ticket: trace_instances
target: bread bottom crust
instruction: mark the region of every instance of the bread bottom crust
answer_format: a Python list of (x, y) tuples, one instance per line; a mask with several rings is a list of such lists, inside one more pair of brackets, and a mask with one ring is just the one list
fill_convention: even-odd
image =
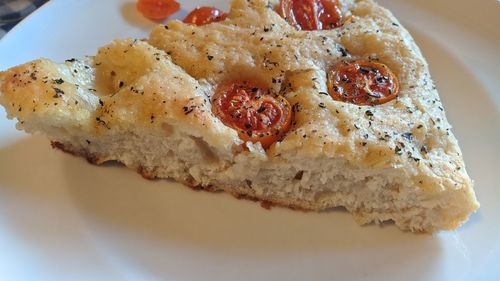
[[(226, 190), (209, 185), (205, 186), (197, 183), (191, 179), (173, 178), (175, 181), (179, 182), (195, 191), (205, 191), (214, 193), (221, 192), (226, 192), (228, 193), (237, 199), (243, 200), (247, 200), (255, 202), (259, 202), (262, 208), (269, 210), (273, 207), (285, 207), (294, 210), (298, 210), (306, 212), (314, 211), (315, 209), (305, 206), (285, 201), (287, 200), (265, 199), (253, 195), (237, 192), (237, 187), (230, 190)], [(71, 147), (57, 141), (51, 141), (51, 147), (76, 157), (81, 157), (86, 159), (88, 163), (95, 165), (99, 165), (103, 163), (97, 156), (85, 151), (85, 152), (73, 150)], [(141, 175), (144, 179), (151, 180), (161, 179), (141, 166), (136, 169), (137, 173)]]
[[(158, 176), (158, 171), (145, 168), (139, 165), (125, 165), (134, 170), (144, 178), (150, 180), (170, 178), (187, 186), (194, 190), (200, 191), (200, 190), (212, 192), (226, 192), (238, 199), (250, 200), (255, 202), (259, 202), (261, 207), (268, 209), (275, 207), (284, 207), (294, 210), (307, 211), (327, 211), (334, 208), (343, 208), (352, 214), (357, 223), (361, 225), (370, 224), (374, 223), (379, 224), (389, 222), (393, 222), (401, 229), (405, 231), (420, 232), (432, 232), (442, 229), (455, 229), (467, 218), (462, 215), (438, 215), (439, 211), (423, 208), (415, 208), (411, 206), (403, 208), (394, 208), (379, 210), (371, 208), (366, 208), (357, 204), (342, 203), (340, 199), (331, 199), (325, 204), (319, 201), (309, 201), (292, 195), (288, 198), (263, 194), (257, 194), (253, 188), (245, 186), (244, 182), (239, 186), (233, 183), (225, 184), (211, 184), (205, 185), (200, 183), (188, 174), (179, 173), (179, 176), (171, 175), (164, 175)], [(90, 152), (83, 148), (78, 149), (70, 143), (65, 143), (57, 141), (51, 141), (52, 147), (74, 156), (83, 157), (90, 163), (95, 165), (99, 165), (111, 160)], [(338, 193), (337, 196), (342, 196), (342, 193)]]

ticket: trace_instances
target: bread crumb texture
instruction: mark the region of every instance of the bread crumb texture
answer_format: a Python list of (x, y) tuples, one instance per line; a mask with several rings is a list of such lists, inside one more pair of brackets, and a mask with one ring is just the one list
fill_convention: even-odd
[[(0, 72), (0, 102), (5, 108), (9, 118), (18, 118), (18, 128), (31, 133), (40, 132), (48, 136), (56, 147), (99, 163), (115, 159), (149, 178), (174, 178), (189, 185), (212, 190), (224, 190), (234, 195), (295, 208), (318, 210), (344, 206), (361, 224), (391, 220), (404, 230), (429, 231), (458, 228), (478, 206), (456, 139), (452, 133), (426, 62), (412, 38), (391, 13), (370, 0), (340, 1), (342, 9), (351, 16), (340, 28), (321, 31), (299, 31), (292, 27), (275, 12), (276, 1), (250, 0), (234, 0), (226, 20), (202, 26), (189, 25), (177, 20), (155, 27), (147, 42), (131, 39), (116, 40), (98, 50), (97, 55), (80, 60), (71, 59), (60, 65), (44, 58)], [(236, 131), (226, 126), (212, 113), (210, 99), (217, 85), (228, 79), (257, 78), (276, 93), (283, 95), (293, 107), (294, 117), (292, 128), (285, 137), (264, 151), (259, 144), (248, 143), (244, 149)], [(333, 100), (327, 92), (326, 71), (341, 62), (358, 59), (378, 61), (388, 66), (398, 78), (400, 87), (397, 99), (381, 105), (363, 106)]]

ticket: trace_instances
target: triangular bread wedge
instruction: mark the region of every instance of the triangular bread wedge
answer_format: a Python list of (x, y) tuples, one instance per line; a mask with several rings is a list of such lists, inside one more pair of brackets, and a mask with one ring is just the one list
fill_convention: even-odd
[[(361, 224), (391, 220), (403, 230), (432, 231), (443, 229), (454, 229), (463, 223), (478, 206), (457, 142), (451, 131), (425, 61), (410, 35), (388, 11), (370, 0), (341, 1), (342, 7), (351, 17), (342, 27), (323, 31), (297, 31), (272, 9), (276, 2), (235, 0), (225, 21), (202, 26), (188, 25), (176, 20), (154, 29), (148, 42), (129, 39), (115, 41), (99, 50), (98, 55), (82, 60), (70, 60), (60, 65), (43, 58), (0, 73), (0, 103), (5, 107), (9, 118), (18, 118), (18, 128), (31, 133), (42, 132), (52, 141), (54, 147), (84, 157), (97, 164), (114, 159), (139, 172), (146, 178), (173, 178), (190, 186), (211, 190), (223, 190), (239, 197), (251, 198), (278, 205), (309, 210), (321, 210), (343, 205)], [(216, 86), (224, 80), (239, 77), (258, 77), (294, 105), (294, 123), (286, 136), (265, 151), (259, 143), (246, 142), (246, 149), (235, 130), (224, 125), (212, 112), (210, 98)], [(361, 106), (333, 100), (327, 93), (326, 70), (342, 61), (354, 59), (378, 60), (389, 66), (398, 78), (400, 87), (397, 99), (380, 105)]]

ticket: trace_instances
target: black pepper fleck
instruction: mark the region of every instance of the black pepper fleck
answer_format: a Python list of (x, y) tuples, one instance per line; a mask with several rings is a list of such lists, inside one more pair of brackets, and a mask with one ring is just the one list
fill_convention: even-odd
[(54, 88), (55, 93), (53, 97), (56, 98), (58, 98), (62, 96), (63, 94), (64, 96), (64, 91), (58, 88), (54, 87), (53, 90)]
[(427, 154), (428, 152), (428, 148), (424, 145), (423, 145), (420, 150), (422, 153)]
[(346, 57), (348, 54), (347, 50), (341, 46), (338, 46), (339, 53), (340, 51), (342, 55), (342, 57)]
[(397, 145), (395, 147), (395, 154), (400, 155), (402, 155), (402, 151), (400, 147)]
[(407, 133), (403, 133), (402, 136), (404, 138), (408, 140), (409, 141), (411, 141), (413, 138), (413, 134), (409, 132), (405, 132)]

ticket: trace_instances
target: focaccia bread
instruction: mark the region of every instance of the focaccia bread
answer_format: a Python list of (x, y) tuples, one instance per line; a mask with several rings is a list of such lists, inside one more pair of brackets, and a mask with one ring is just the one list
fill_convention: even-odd
[[(403, 230), (426, 231), (454, 229), (463, 223), (478, 206), (457, 142), (452, 133), (426, 63), (411, 36), (389, 12), (370, 0), (341, 1), (342, 10), (349, 18), (340, 27), (330, 30), (305, 31), (294, 28), (275, 11), (276, 2), (259, 0), (235, 0), (225, 20), (201, 26), (193, 25), (174, 20), (153, 30), (148, 42), (130, 39), (116, 40), (99, 50), (97, 55), (81, 60), (68, 60), (62, 65), (43, 59), (12, 68), (0, 74), (0, 102), (5, 108), (9, 118), (18, 118), (18, 129), (46, 134), (56, 148), (84, 157), (96, 164), (114, 160), (140, 172), (145, 178), (173, 178), (190, 186), (210, 190), (223, 190), (239, 197), (256, 199), (268, 203), (308, 210), (319, 210), (343, 206), (362, 224), (392, 220)], [(243, 141), (241, 133), (227, 125), (213, 112), (213, 96), (219, 84), (235, 79), (258, 79), (274, 94), (283, 96), (293, 108), (293, 120), (290, 129), (277, 141), (264, 148), (260, 142)], [(327, 71), (344, 61), (368, 60), (382, 63), (390, 68), (399, 81), (398, 98), (382, 104), (361, 105), (335, 100), (328, 94)]]

